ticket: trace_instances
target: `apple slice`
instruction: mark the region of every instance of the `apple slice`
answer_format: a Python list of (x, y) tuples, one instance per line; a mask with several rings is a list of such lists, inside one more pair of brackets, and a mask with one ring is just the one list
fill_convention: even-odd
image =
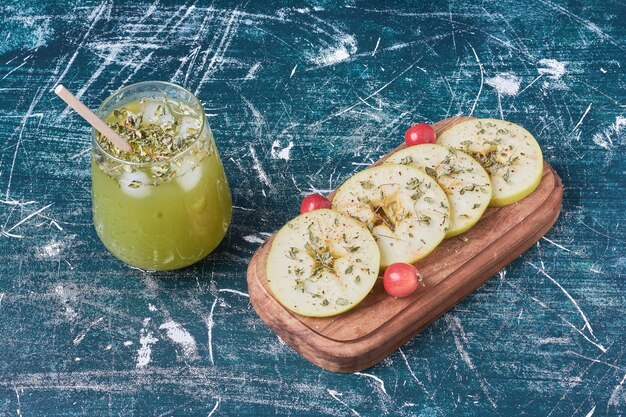
[(391, 163), (370, 168), (356, 174), (341, 185), (333, 198), (333, 208), (365, 223), (377, 241), (381, 257), (381, 269), (397, 262), (413, 263), (425, 257), (442, 241), (449, 226), (449, 202), (443, 190), (432, 178), (418, 169), (404, 165)]
[(513, 123), (497, 119), (472, 119), (458, 124), (442, 132), (437, 139), (437, 143), (464, 151), (476, 159), (487, 171), (491, 177), (492, 191), (491, 206), (504, 206), (519, 201), (533, 192), (540, 182), (543, 174), (543, 156), (539, 145), (533, 136), (526, 130), (520, 126)]
[(450, 204), (450, 227), (444, 237), (449, 238), (463, 233), (477, 223), (488, 206), (490, 201), (492, 192), (490, 180), (488, 174), (478, 162), (464, 152), (438, 144), (423, 144), (416, 146), (411, 146), (396, 152), (387, 158), (386, 162), (393, 163), (398, 163), (420, 169), (437, 181), (446, 194)]
[(370, 292), (378, 277), (380, 258), (380, 253), (375, 240), (364, 225), (336, 211), (328, 209), (320, 209), (302, 214), (288, 222), (275, 236), (267, 258), (266, 274), (269, 287), (276, 299), (286, 308), (300, 315), (314, 317), (323, 317), (335, 315), (347, 311), (355, 306)]

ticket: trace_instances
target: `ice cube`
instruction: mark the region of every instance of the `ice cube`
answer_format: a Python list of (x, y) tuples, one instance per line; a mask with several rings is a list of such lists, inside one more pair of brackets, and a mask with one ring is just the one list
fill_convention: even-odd
[(153, 124), (160, 124), (171, 123), (175, 120), (173, 116), (168, 109), (168, 108), (162, 101), (158, 101), (146, 100), (144, 104), (144, 121)]
[(202, 167), (194, 162), (190, 161), (183, 161), (177, 171), (183, 175), (177, 176), (176, 180), (181, 187), (186, 191), (192, 190), (200, 181), (202, 174)]
[(119, 183), (122, 191), (131, 197), (142, 198), (147, 197), (151, 192), (151, 187), (149, 184), (149, 177), (144, 172), (136, 171), (134, 172), (124, 172), (119, 179)]
[[(181, 138), (185, 138), (193, 134), (197, 134), (197, 132), (200, 129), (201, 125), (200, 121), (197, 118), (188, 116), (183, 116), (180, 122), (180, 125), (178, 133)], [(196, 131), (194, 132), (189, 131), (189, 129), (195, 129)]]

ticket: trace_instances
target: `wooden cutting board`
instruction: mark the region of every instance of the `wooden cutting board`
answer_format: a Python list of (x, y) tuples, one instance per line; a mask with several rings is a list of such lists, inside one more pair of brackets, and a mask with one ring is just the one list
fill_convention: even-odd
[[(492, 276), (527, 250), (549, 230), (559, 216), (562, 198), (562, 182), (555, 172), (545, 161), (542, 181), (533, 193), (518, 203), (500, 208), (489, 208), (478, 223), (462, 236), (468, 237), (467, 243), (455, 238), (443, 241), (430, 255), (415, 264), (424, 277), (425, 286), (409, 297), (399, 299), (391, 297), (384, 291), (381, 278), (377, 282), (372, 291), (358, 306), (344, 314), (327, 318), (304, 317), (291, 312), (274, 299), (268, 286), (265, 272), (267, 257), (273, 238), (268, 239), (255, 253), (248, 266), (247, 278), (251, 303), (259, 316), (279, 337), (311, 362), (329, 371), (346, 373), (359, 371), (375, 365), (404, 344), (419, 332), (488, 280)], [(455, 117), (433, 124), (437, 134), (469, 117)], [(373, 165), (382, 163), (387, 155)]]

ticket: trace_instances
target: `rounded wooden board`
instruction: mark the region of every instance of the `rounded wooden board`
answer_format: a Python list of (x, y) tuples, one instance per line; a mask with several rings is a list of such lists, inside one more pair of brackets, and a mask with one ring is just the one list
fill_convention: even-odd
[[(380, 278), (371, 293), (355, 308), (344, 314), (327, 318), (313, 318), (300, 316), (287, 310), (274, 299), (267, 285), (266, 262), (272, 239), (268, 239), (255, 253), (248, 266), (247, 279), (251, 303), (259, 316), (279, 337), (311, 362), (325, 369), (336, 372), (356, 372), (375, 365), (481, 285), (538, 241), (554, 224), (560, 212), (562, 197), (561, 179), (545, 161), (542, 181), (533, 193), (518, 203), (499, 208), (489, 208), (478, 223), (462, 236), (468, 237), (467, 243), (455, 238), (446, 240), (426, 258), (415, 264), (424, 276), (425, 287), (408, 297), (399, 299), (386, 295)], [(433, 124), (437, 134), (469, 117), (456, 117)], [(385, 160), (386, 156), (373, 165), (378, 165)]]

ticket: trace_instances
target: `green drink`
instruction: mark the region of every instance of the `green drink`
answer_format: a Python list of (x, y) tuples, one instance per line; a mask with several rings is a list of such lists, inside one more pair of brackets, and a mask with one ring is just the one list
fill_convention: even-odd
[(187, 90), (171, 84), (159, 82), (145, 82), (123, 88), (106, 100), (96, 113), (133, 147), (133, 153), (125, 153), (111, 144), (98, 133), (94, 132), (92, 160), (92, 189), (94, 224), (101, 241), (113, 255), (130, 265), (148, 270), (170, 270), (188, 266), (204, 258), (221, 242), (231, 221), (232, 205), (230, 190), (213, 136), (205, 117), (201, 103)]

